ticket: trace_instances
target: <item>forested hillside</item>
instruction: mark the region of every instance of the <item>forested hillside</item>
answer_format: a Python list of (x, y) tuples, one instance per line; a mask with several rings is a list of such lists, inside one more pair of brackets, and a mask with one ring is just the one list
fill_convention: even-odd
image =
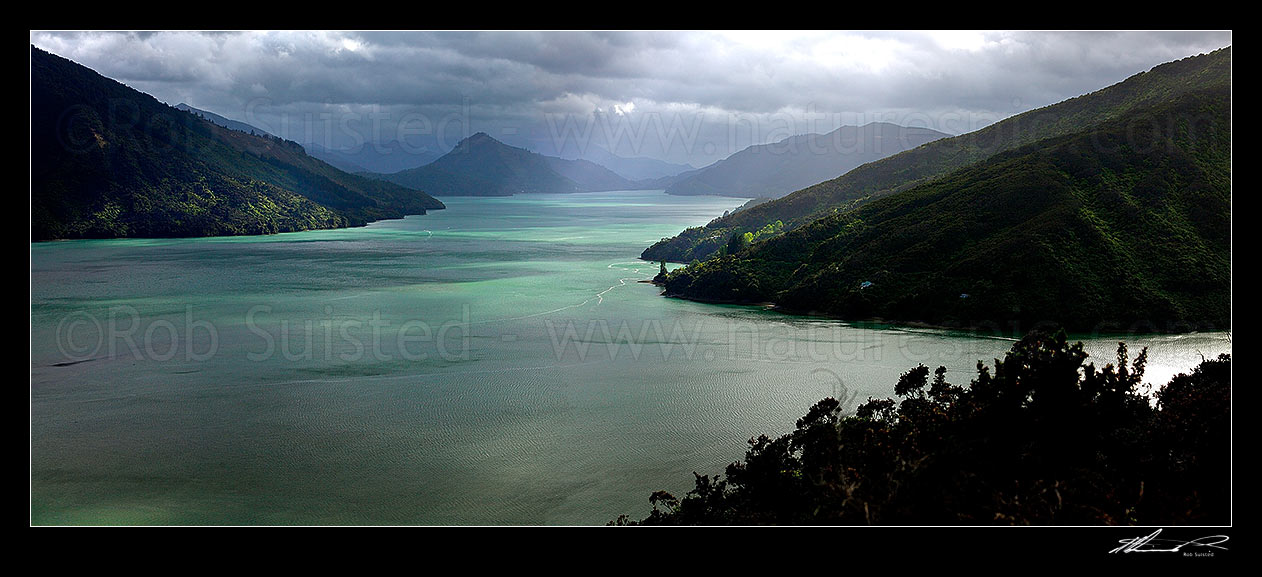
[(346, 173), (307, 155), (300, 145), (271, 136), (259, 136), (228, 129), (171, 106), (63, 58), (31, 47), (31, 239), (198, 236), (257, 234), (349, 226), (443, 208), (442, 203), (424, 193)]

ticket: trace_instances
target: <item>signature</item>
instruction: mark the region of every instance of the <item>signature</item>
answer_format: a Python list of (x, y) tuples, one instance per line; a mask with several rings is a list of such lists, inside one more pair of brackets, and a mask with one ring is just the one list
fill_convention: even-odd
[(1225, 535), (1217, 535), (1202, 537), (1186, 541), (1181, 541), (1173, 539), (1162, 539), (1158, 538), (1163, 529), (1158, 529), (1152, 533), (1144, 537), (1119, 540), (1120, 546), (1110, 551), (1110, 553), (1139, 553), (1143, 552), (1176, 553), (1187, 547), (1204, 547), (1213, 549), (1226, 550), (1221, 544), (1227, 541), (1229, 537)]

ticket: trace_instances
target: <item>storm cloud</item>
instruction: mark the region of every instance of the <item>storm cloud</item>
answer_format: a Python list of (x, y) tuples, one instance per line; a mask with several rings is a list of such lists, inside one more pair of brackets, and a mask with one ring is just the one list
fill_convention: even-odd
[(425, 132), (447, 147), (472, 132), (483, 131), (508, 143), (550, 154), (574, 155), (593, 144), (614, 148), (621, 154), (650, 156), (702, 166), (751, 144), (777, 140), (796, 133), (830, 131), (838, 126), (882, 120), (962, 134), (1012, 115), (1096, 90), (1165, 62), (1231, 45), (1231, 32), (766, 31), (546, 32), (371, 32), (275, 31), (253, 32), (31, 32), (31, 43), (173, 104), (183, 102), (249, 123), (298, 141), (345, 147)]

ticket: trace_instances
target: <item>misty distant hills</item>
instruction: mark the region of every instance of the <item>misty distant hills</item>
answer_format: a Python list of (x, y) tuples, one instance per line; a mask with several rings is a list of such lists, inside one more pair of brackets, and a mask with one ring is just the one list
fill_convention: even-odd
[[(695, 169), (689, 165), (672, 163), (645, 157), (621, 157), (597, 146), (591, 146), (581, 158), (571, 160), (549, 156), (544, 156), (551, 169), (573, 182), (582, 191), (640, 188), (664, 188), (676, 181), (672, 177)], [(372, 176), (395, 173), (418, 168), (429, 164), (444, 156), (445, 152), (438, 148), (436, 141), (425, 144), (390, 140), (385, 142), (365, 142), (356, 147), (348, 148), (327, 147), (315, 141), (302, 145), (308, 154), (348, 173)], [(263, 136), (274, 136), (268, 132), (244, 122), (234, 120), (181, 102), (175, 108), (191, 112), (211, 122), (233, 130)], [(448, 177), (438, 181), (451, 181)]]
[(370, 143), (366, 142), (355, 148), (328, 148), (314, 142), (303, 144), (309, 154), (345, 171), (355, 173), (372, 173), (387, 174), (420, 167), (430, 163), (446, 154), (433, 143), (419, 145), (391, 140), (383, 143)]
[(750, 146), (665, 188), (668, 194), (685, 195), (716, 195), (776, 198), (817, 183), (835, 178), (859, 166), (951, 135), (930, 129), (907, 127), (886, 123), (872, 123), (862, 126), (844, 126), (826, 134), (805, 134), (792, 136), (775, 143)]
[(602, 166), (586, 160), (571, 160), (548, 156), (505, 144), (484, 133), (479, 132), (463, 140), (450, 152), (431, 163), (417, 168), (376, 176), (391, 182), (438, 196), (504, 196), (519, 193), (565, 193), (639, 189), (643, 187)]
[[(405, 143), (397, 140), (375, 143), (364, 142), (358, 146), (344, 148), (328, 147), (316, 142), (309, 142), (302, 145), (306, 153), (348, 173), (389, 173), (419, 167), (434, 161), (444, 154), (433, 137), (427, 139), (431, 142), (417, 143), (411, 142), (427, 135), (418, 135)], [(197, 108), (181, 102), (175, 108), (191, 112), (211, 122), (230, 129), (262, 136), (275, 136), (269, 132), (247, 123), (231, 119), (207, 110)]]
[(619, 175), (606, 167), (591, 161), (582, 159), (572, 160), (554, 157), (545, 157), (550, 167), (556, 172), (562, 176), (573, 181), (581, 191), (625, 190), (638, 188), (637, 184)]
[(179, 103), (173, 108), (193, 113), (193, 114), (220, 126), (233, 130), (261, 136), (268, 136), (275, 137), (275, 135), (247, 123), (227, 118), (218, 114), (191, 106), (185, 103)]
[(306, 154), (299, 144), (273, 136), (231, 129), (203, 117), (168, 105), (80, 65), (31, 46), (31, 240), (70, 238), (169, 237), (257, 234), (351, 226), (445, 207), (429, 195), (392, 184), (349, 174)]
[[(484, 133), (477, 133), (460, 142), (451, 152), (425, 166), (373, 176), (435, 195), (496, 196), (536, 192), (568, 193), (613, 190), (640, 190), (663, 189), (672, 194), (699, 194), (778, 198), (790, 191), (834, 177), (859, 165), (948, 135), (933, 130), (903, 127), (886, 123), (875, 123), (860, 127), (843, 127), (827, 134), (798, 135), (773, 144), (753, 146), (703, 169), (646, 158), (624, 158), (594, 146), (584, 156), (601, 160), (559, 158), (507, 145)], [(626, 175), (606, 166), (606, 162), (621, 168)], [(627, 174), (644, 176), (638, 179), (629, 178)]]
[(631, 181), (644, 181), (676, 176), (686, 172), (697, 170), (693, 166), (686, 164), (678, 164), (647, 157), (624, 157), (613, 153), (599, 146), (592, 145), (578, 158), (595, 163), (606, 168)]

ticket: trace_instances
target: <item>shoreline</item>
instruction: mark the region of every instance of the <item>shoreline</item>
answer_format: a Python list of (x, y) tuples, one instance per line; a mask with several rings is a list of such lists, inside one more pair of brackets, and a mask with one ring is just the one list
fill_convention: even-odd
[[(897, 329), (929, 329), (969, 334), (981, 338), (1019, 339), (1033, 330), (1040, 328), (1063, 330), (1071, 337), (1113, 337), (1192, 334), (1214, 332), (1231, 332), (1231, 326), (1218, 328), (1192, 325), (1188, 323), (1166, 322), (1167, 325), (1185, 325), (1189, 328), (1178, 330), (1143, 330), (1118, 328), (1117, 324), (1105, 322), (1091, 328), (1073, 327), (1050, 321), (1032, 323), (1023, 329), (1021, 321), (1006, 321), (1002, 323), (991, 321), (956, 325), (935, 323), (915, 320), (902, 320), (873, 317), (861, 319), (849, 319), (838, 315), (790, 308), (770, 301), (740, 301), (724, 299), (705, 299), (676, 294), (668, 294), (663, 290), (661, 296), (706, 304), (714, 304), (759, 307), (788, 316), (833, 320), (855, 325), (876, 325)], [(1159, 323), (1137, 322), (1137, 326), (1154, 327)], [(665, 288), (659, 282), (647, 281), (652, 284)]]
[(377, 222), (395, 220), (401, 220), (409, 216), (426, 216), (430, 211), (439, 210), (446, 210), (445, 206), (435, 208), (428, 208), (418, 213), (411, 213), (395, 217), (395, 216), (377, 218), (360, 223), (329, 227), (316, 227), (257, 234), (219, 234), (188, 236), (99, 236), (71, 237), (40, 239), (31, 239), (30, 244), (75, 241), (104, 240), (170, 240), (193, 239), (256, 237), (269, 237), (278, 235), (314, 231), (339, 230), (365, 227)]

